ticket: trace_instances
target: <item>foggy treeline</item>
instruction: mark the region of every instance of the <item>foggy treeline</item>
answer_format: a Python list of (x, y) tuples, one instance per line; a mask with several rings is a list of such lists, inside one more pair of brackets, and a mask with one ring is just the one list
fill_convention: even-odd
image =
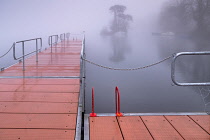
[(172, 0), (174, 1), (170, 1), (166, 2), (162, 11), (161, 14), (160, 22), (162, 30), (167, 31), (173, 32), (176, 34), (186, 35), (190, 35), (192, 37), (208, 37), (210, 34), (210, 0)]
[[(159, 46), (163, 46), (169, 49), (163, 49), (163, 48), (159, 50), (162, 56), (165, 56), (169, 54), (186, 51), (209, 51), (210, 49), (209, 39), (210, 35), (210, 0), (168, 0), (163, 6), (159, 20), (160, 25), (162, 32), (173, 32), (177, 38), (169, 40), (171, 39), (166, 38), (159, 41)], [(210, 73), (209, 72), (210, 68), (210, 64), (208, 63), (210, 56), (201, 56), (195, 55), (197, 56), (183, 56), (177, 59), (177, 65), (176, 74), (182, 78), (177, 78), (177, 81), (182, 82), (209, 82)], [(200, 94), (205, 104), (204, 111), (210, 110), (210, 93), (209, 86), (202, 87), (200, 86), (198, 87), (190, 87), (195, 91)]]

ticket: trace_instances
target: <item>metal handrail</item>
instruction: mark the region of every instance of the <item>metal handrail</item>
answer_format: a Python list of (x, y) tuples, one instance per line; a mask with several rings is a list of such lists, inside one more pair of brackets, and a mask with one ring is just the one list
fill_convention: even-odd
[(70, 37), (70, 33), (66, 33), (66, 37), (68, 41)]
[(196, 83), (181, 83), (176, 81), (175, 74), (175, 69), (176, 63), (175, 63), (177, 58), (184, 55), (210, 55), (210, 51), (206, 51), (204, 52), (184, 52), (176, 53), (173, 58), (171, 65), (171, 78), (174, 84), (178, 86), (210, 86), (210, 82)]
[(80, 55), (81, 57), (80, 61), (81, 69), (81, 78), (85, 78), (85, 65), (84, 61), (85, 53), (85, 34), (83, 34), (82, 47)]
[(81, 58), (80, 61), (80, 95), (79, 100), (78, 111), (77, 120), (76, 129), (75, 140), (80, 140), (81, 138), (81, 131), (82, 125), (80, 121), (81, 119), (82, 121), (82, 113), (85, 113), (85, 102), (84, 104), (85, 98), (85, 63), (82, 58), (83, 57), (85, 57), (85, 34), (84, 37), (82, 41), (81, 57), (79, 58)]
[[(84, 97), (85, 98), (85, 76), (86, 78), (85, 69), (85, 62), (83, 58), (85, 58), (85, 33), (83, 34), (82, 47), (80, 55), (80, 79), (81, 85), (83, 88), (81, 89), (83, 89), (82, 93)], [(82, 107), (83, 105), (83, 112), (84, 110), (84, 101), (85, 99), (83, 99), (82, 105), (83, 103)]]
[[(48, 37), (48, 43), (51, 48), (51, 54), (52, 52), (52, 47), (53, 45), (57, 45), (59, 36), (57, 35), (52, 35)], [(53, 37), (55, 41), (53, 43)]]
[(115, 90), (115, 96), (116, 110), (116, 116), (121, 117), (119, 116), (123, 116), (123, 115), (120, 111), (120, 92), (118, 87), (116, 87)]
[(1, 58), (5, 56), (11, 51), (15, 44), (15, 41), (13, 44), (6, 53), (1, 56), (0, 57)]
[(66, 34), (64, 33), (62, 34), (60, 34), (60, 40), (63, 41), (65, 40), (66, 36)]
[[(13, 44), (13, 56), (14, 60), (17, 60), (22, 59), (23, 63), (23, 72), (25, 69), (25, 57), (31, 54), (36, 53), (36, 62), (38, 62), (38, 52), (40, 52), (42, 48), (42, 38), (33, 38), (35, 39), (24, 40), (16, 42)], [(35, 40), (36, 42), (36, 50), (29, 53), (25, 54), (25, 42), (35, 41), (33, 40)], [(19, 44), (17, 43), (22, 43), (22, 56), (18, 57), (16, 57), (16, 44)], [(38, 47), (38, 41), (40, 41), (40, 50)]]

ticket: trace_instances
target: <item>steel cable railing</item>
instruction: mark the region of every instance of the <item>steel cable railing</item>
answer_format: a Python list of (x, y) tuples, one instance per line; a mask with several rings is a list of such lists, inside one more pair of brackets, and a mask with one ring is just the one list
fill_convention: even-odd
[(1, 58), (2, 58), (8, 54), (12, 49), (14, 47), (15, 43), (13, 43), (13, 44), (6, 53), (1, 56), (0, 57)]

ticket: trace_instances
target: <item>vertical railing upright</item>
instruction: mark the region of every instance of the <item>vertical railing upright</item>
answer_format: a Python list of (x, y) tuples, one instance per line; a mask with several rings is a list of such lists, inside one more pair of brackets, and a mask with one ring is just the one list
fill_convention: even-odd
[(90, 113), (90, 117), (96, 117), (97, 115), (95, 112), (95, 101), (94, 88), (92, 88), (92, 112)]
[(120, 111), (120, 92), (118, 87), (116, 87), (115, 90), (115, 96), (116, 110), (116, 116), (121, 117), (119, 116), (123, 116), (123, 115)]
[(66, 37), (68, 41), (70, 37), (70, 33), (66, 33)]
[[(52, 49), (53, 45), (57, 45), (59, 36), (57, 35), (52, 35), (48, 37), (48, 43), (51, 48), (51, 52), (52, 54)], [(53, 39), (54, 37), (54, 41), (53, 43)]]
[[(22, 59), (23, 68), (22, 68), (24, 72), (25, 70), (25, 57), (33, 53), (36, 53), (36, 62), (38, 62), (38, 52), (41, 51), (42, 45), (42, 38), (34, 38), (36, 39), (32, 39), (20, 41), (14, 43), (13, 48), (13, 56), (14, 60), (18, 60)], [(36, 50), (29, 53), (25, 54), (25, 42), (33, 41), (35, 40), (36, 42)], [(20, 43), (22, 44), (22, 56), (18, 57), (16, 57), (16, 44), (17, 44)], [(40, 50), (38, 47), (38, 41), (40, 41)]]
[(66, 37), (65, 33), (61, 34), (60, 33), (60, 38), (61, 42), (64, 41), (65, 41)]
[(81, 53), (80, 66), (80, 70), (81, 68), (80, 73), (80, 80), (82, 88), (82, 94), (83, 98), (82, 102), (83, 112), (84, 112), (85, 105), (84, 101), (85, 103), (85, 64), (84, 60), (85, 56), (85, 33), (83, 34), (82, 45)]

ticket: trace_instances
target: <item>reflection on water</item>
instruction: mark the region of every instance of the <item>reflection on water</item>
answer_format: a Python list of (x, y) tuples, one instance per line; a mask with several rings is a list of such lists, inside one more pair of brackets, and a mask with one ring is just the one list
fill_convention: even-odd
[[(209, 87), (184, 87), (174, 86), (171, 80), (170, 74), (171, 74), (170, 60), (165, 62), (153, 67), (136, 71), (116, 71), (108, 70), (88, 64), (87, 65), (87, 77), (86, 81), (87, 85), (86, 90), (86, 111), (90, 113), (91, 105), (91, 87), (95, 87), (95, 94), (96, 98), (95, 100), (96, 112), (106, 113), (114, 112), (115, 108), (114, 99), (114, 87), (118, 85), (121, 92), (121, 108), (123, 112), (200, 112), (209, 110), (208, 104), (209, 100)], [(87, 49), (87, 58), (103, 65), (124, 68), (132, 68), (147, 65), (158, 61), (174, 53), (184, 51), (198, 51), (195, 42), (191, 40), (181, 39), (173, 37), (165, 37), (153, 36), (150, 34), (140, 34), (136, 39), (132, 34), (128, 34), (125, 40), (113, 37), (109, 39), (106, 39), (106, 43), (101, 43), (100, 47), (96, 47), (92, 44), (92, 50)], [(200, 77), (201, 81), (205, 79), (208, 80), (205, 76), (209, 75), (203, 73), (203, 77), (200, 75), (201, 71), (207, 71), (208, 67), (207, 65), (205, 70), (201, 68), (206, 61), (208, 59), (196, 61), (190, 58), (177, 61), (177, 68), (176, 70), (177, 80), (181, 82), (192, 82), (188, 77), (194, 77), (194, 81)], [(109, 56), (110, 52), (113, 59), (113, 54), (115, 54), (117, 58), (114, 62)], [(132, 51), (128, 53), (122, 49), (131, 49), (127, 45), (132, 47)], [(128, 44), (121, 46), (115, 42), (119, 43), (119, 39), (121, 44)], [(94, 43), (90, 40), (86, 44)], [(192, 71), (190, 74), (187, 68)], [(123, 56), (127, 53), (127, 57)], [(108, 44), (112, 47), (107, 47)], [(104, 39), (100, 40), (104, 42)], [(126, 48), (120, 48), (124, 46)], [(96, 53), (101, 55), (95, 55)], [(190, 63), (184, 61), (190, 61)], [(198, 63), (201, 61), (204, 63)], [(117, 44), (118, 46), (112, 45)], [(87, 48), (90, 47), (88, 44)], [(204, 48), (199, 50), (204, 50)]]
[(125, 55), (128, 53), (130, 53), (131, 49), (131, 44), (130, 46), (128, 42), (127, 38), (128, 39), (126, 34), (122, 33), (118, 33), (118, 35), (111, 35), (109, 38), (111, 42), (111, 46), (113, 51), (112, 55), (110, 56), (110, 60), (114, 62), (120, 62), (124, 60), (125, 59)]
[[(187, 82), (191, 83), (196, 82), (194, 83), (203, 82), (210, 82), (210, 71), (209, 73), (210, 67), (210, 63), (208, 63), (210, 56), (206, 55), (198, 56), (200, 55), (195, 55), (193, 56), (182, 56), (177, 59), (176, 66), (176, 80), (180, 82)], [(207, 40), (203, 40), (202, 42), (196, 40), (192, 40), (188, 39), (188, 40), (178, 38), (173, 38), (169, 39), (165, 38), (162, 38), (159, 42), (159, 54), (162, 56), (175, 52), (190, 51), (208, 51), (210, 50), (209, 46), (209, 42)], [(200, 96), (203, 101), (204, 107), (203, 111), (209, 111), (210, 107), (210, 94), (209, 86), (198, 86), (194, 87), (187, 87), (190, 88), (196, 93)], [(167, 49), (163, 48), (167, 46)]]

